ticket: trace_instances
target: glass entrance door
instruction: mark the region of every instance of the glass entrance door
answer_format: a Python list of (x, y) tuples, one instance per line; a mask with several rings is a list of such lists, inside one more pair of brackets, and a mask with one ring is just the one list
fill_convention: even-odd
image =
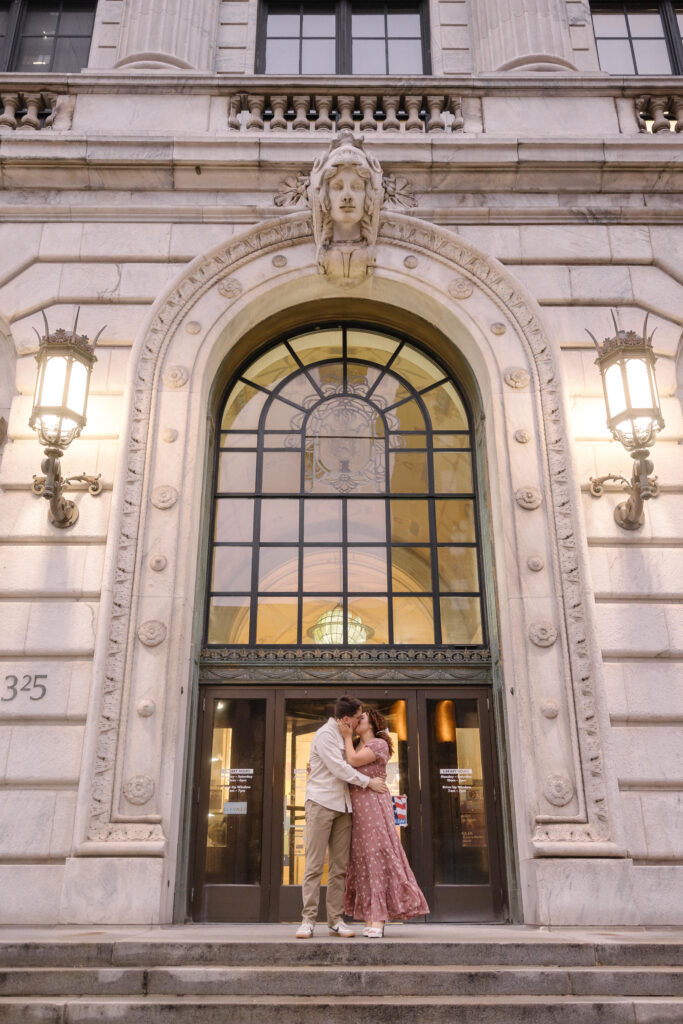
[[(337, 690), (252, 690), (211, 687), (204, 690), (198, 770), (193, 916), (204, 921), (297, 921), (301, 913), (301, 885), (305, 863), (305, 794), (311, 743), (316, 730), (332, 715)], [(502, 878), (497, 835), (491, 714), (487, 687), (474, 687), (455, 691), (402, 689), (354, 689), (366, 706), (376, 707), (387, 719), (395, 750), (387, 767), (387, 781), (395, 803), (397, 827), (401, 842), (431, 909), (430, 921), (493, 921), (502, 915)], [(324, 918), (324, 875), (320, 919)]]

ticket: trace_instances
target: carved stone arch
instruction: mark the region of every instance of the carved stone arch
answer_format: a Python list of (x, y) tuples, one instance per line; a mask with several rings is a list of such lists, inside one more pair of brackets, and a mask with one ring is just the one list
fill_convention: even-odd
[[(187, 681), (192, 671), (192, 590), (196, 577), (196, 552), (182, 549), (188, 538), (196, 537), (201, 503), (180, 499), (189, 478), (202, 478), (207, 396), (228, 346), (265, 314), (265, 296), (289, 290), (297, 276), (323, 293), (332, 286), (317, 274), (310, 213), (304, 212), (258, 225), (195, 260), (157, 302), (135, 346), (129, 382), (126, 434), (122, 440), (95, 662), (94, 716), (89, 723), (90, 776), (85, 773), (79, 803), (80, 855), (161, 857), (180, 827), (171, 796), (181, 783), (185, 729), (188, 717)], [(467, 323), (473, 354), (490, 375), (489, 391), (501, 452), (491, 440), (491, 457), (500, 459), (499, 529), (509, 535), (500, 544), (501, 575), (509, 572), (512, 588), (502, 641), (508, 711), (520, 719), (514, 730), (525, 748), (518, 758), (528, 776), (517, 785), (519, 830), (530, 856), (619, 856), (611, 813), (614, 791), (603, 762), (604, 715), (596, 689), (600, 662), (586, 591), (584, 557), (556, 359), (535, 303), (501, 264), (448, 231), (402, 214), (384, 213), (380, 217), (375, 274), (355, 294), (366, 297), (391, 296), (400, 307), (409, 289), (416, 300), (423, 292), (448, 323)], [(533, 480), (519, 476), (518, 453), (535, 449)], [(175, 760), (165, 753), (163, 778), (160, 733), (174, 737)], [(170, 718), (162, 729), (147, 709), (166, 705)], [(181, 425), (191, 421), (201, 427), (190, 445)], [(527, 541), (547, 533), (543, 558)], [(538, 591), (526, 578), (541, 579), (545, 570), (550, 578)], [(164, 677), (164, 692), (153, 692), (152, 679)], [(515, 410), (521, 409), (530, 421), (515, 424)], [(510, 352), (517, 362), (500, 363), (501, 354)], [(551, 758), (561, 748), (561, 765)]]

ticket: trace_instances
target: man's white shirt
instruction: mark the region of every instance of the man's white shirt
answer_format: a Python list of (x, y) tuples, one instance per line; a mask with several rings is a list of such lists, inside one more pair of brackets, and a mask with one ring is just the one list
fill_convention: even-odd
[(306, 799), (311, 800), (331, 810), (351, 813), (352, 809), (348, 785), (350, 783), (366, 788), (370, 779), (349, 765), (344, 756), (345, 743), (334, 718), (331, 717), (315, 734), (311, 745), (310, 756), (310, 774), (307, 782)]

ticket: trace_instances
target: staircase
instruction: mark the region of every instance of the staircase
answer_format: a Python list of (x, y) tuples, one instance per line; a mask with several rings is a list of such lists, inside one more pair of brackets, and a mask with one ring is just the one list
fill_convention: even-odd
[(191, 928), (128, 932), (120, 938), (108, 931), (25, 940), (5, 929), (0, 935), (0, 1024), (237, 1024), (476, 1024), (673, 1024), (683, 1023), (683, 938), (678, 932), (649, 941), (645, 932), (620, 938), (618, 933), (581, 932), (580, 940), (530, 929), (499, 928), (500, 941), (447, 938), (466, 929), (392, 926), (384, 940), (330, 939), (319, 924), (314, 940), (294, 941), (291, 927), (271, 926), (278, 938), (269, 939), (262, 925), (257, 940), (244, 927), (241, 938), (232, 938), (239, 926), (214, 926), (215, 942), (207, 937), (207, 927), (195, 939)]

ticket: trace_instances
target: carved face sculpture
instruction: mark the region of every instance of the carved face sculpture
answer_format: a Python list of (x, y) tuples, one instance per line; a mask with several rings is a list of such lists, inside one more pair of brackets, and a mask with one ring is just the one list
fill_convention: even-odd
[(354, 165), (341, 165), (327, 183), (329, 213), (333, 223), (333, 241), (356, 240), (360, 238), (360, 223), (364, 215), (366, 184)]

